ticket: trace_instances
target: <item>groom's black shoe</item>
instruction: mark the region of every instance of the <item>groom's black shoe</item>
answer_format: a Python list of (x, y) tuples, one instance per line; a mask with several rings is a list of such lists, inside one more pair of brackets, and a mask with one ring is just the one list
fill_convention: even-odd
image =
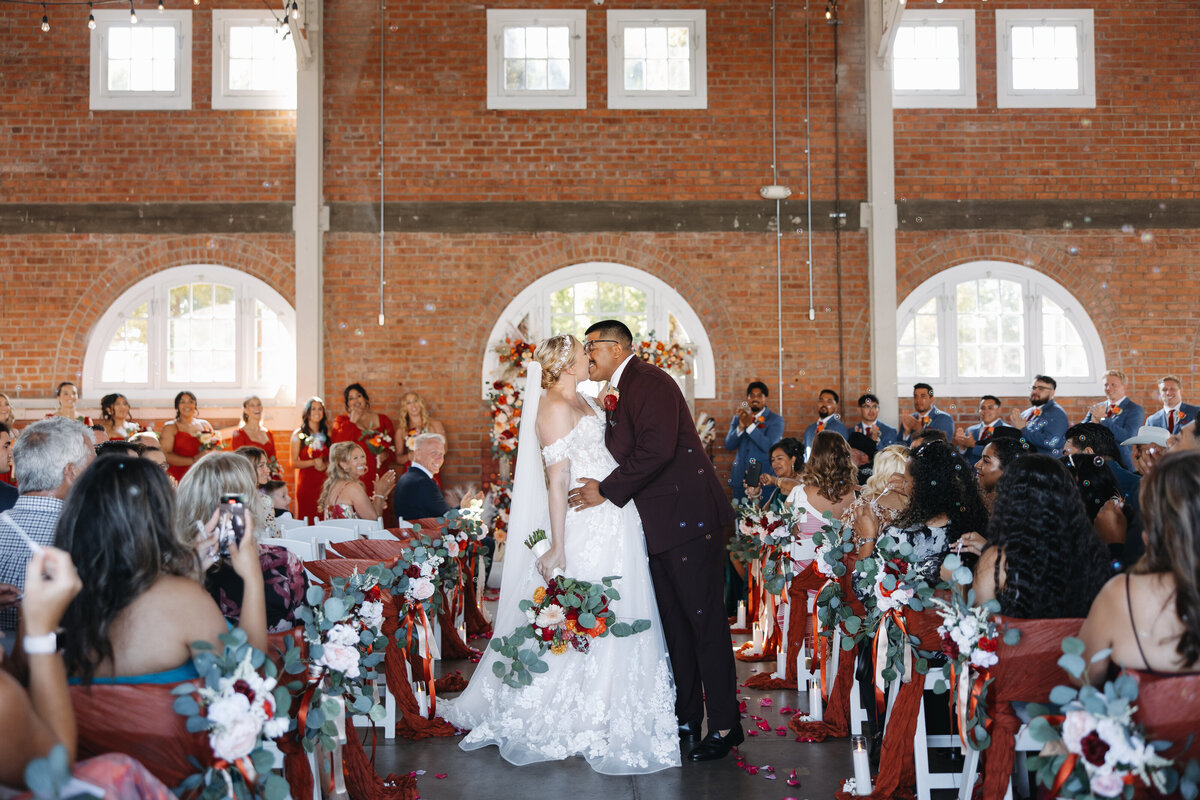
[(695, 721), (683, 722), (679, 723), (678, 728), (680, 739), (697, 739), (701, 737), (702, 732), (701, 727), (702, 723), (700, 719)]
[(723, 736), (718, 731), (712, 731), (689, 753), (688, 760), (695, 762), (717, 760), (726, 757), (732, 748), (742, 743), (745, 737), (739, 722)]

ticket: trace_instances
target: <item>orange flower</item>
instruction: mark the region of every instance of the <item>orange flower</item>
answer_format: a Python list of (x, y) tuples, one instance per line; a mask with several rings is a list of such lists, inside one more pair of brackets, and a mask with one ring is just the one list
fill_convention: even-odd
[(573, 634), (578, 633), (579, 629), (575, 620), (568, 619), (566, 623), (566, 627), (569, 632)]
[(535, 603), (542, 603), (546, 596), (546, 592), (544, 587), (537, 587), (534, 592), (532, 598)]
[(567, 651), (568, 647), (567, 643), (565, 642), (557, 642), (551, 646), (551, 652), (557, 655), (562, 655)]

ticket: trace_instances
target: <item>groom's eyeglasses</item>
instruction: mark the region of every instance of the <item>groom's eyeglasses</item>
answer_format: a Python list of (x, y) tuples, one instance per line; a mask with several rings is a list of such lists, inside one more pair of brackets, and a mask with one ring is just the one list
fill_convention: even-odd
[(584, 343), (583, 348), (585, 352), (590, 354), (595, 348), (595, 345), (602, 343), (620, 343), (615, 340), (596, 339), (598, 340), (590, 340)]

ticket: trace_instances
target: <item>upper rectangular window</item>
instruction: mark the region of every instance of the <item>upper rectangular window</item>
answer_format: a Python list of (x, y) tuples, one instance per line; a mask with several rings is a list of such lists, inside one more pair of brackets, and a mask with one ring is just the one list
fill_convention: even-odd
[(1041, 107), (1093, 108), (1096, 104), (1094, 66), (1094, 32), (1092, 9), (1056, 9), (1043, 11), (1029, 10), (996, 10), (997, 46), (997, 105), (1003, 108)]
[(488, 82), (487, 107), (492, 109), (586, 109), (585, 54), (584, 40), (586, 25), (586, 12), (582, 10), (508, 10), (488, 9), (487, 14), (488, 46)]
[(296, 52), (286, 24), (282, 24), (267, 10), (240, 11), (213, 9), (213, 29), (212, 107), (216, 109), (296, 109)]
[(893, 47), (893, 104), (895, 108), (976, 108), (976, 90), (974, 30), (974, 10), (904, 10)]
[(611, 10), (607, 12), (608, 48), (608, 107), (623, 109), (707, 109), (706, 50), (706, 11), (647, 11)]
[(93, 12), (97, 24), (90, 34), (91, 63), (90, 76), (90, 108), (96, 110), (178, 110), (191, 108), (191, 11), (144, 12), (140, 22), (127, 11), (97, 10)]

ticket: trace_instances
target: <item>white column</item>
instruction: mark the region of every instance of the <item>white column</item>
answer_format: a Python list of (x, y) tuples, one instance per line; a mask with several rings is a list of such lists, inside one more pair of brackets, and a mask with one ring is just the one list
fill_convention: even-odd
[(876, 0), (864, 0), (868, 27), (865, 52), (867, 71), (867, 202), (862, 206), (861, 220), (867, 229), (870, 301), (871, 386), (880, 399), (881, 419), (890, 424), (897, 422), (899, 408), (897, 395), (896, 342), (897, 331), (896, 246), (897, 213), (894, 180), (894, 138), (892, 96), (891, 48), (885, 37), (894, 38), (895, 16), (890, 12), (895, 0), (882, 4)]
[(297, 85), (294, 228), (295, 242), (296, 370), (297, 405), (302, 405), (308, 397), (321, 394), (323, 385), (323, 235), (329, 226), (328, 209), (323, 203), (322, 171), (323, 167), (322, 92), (323, 81), (322, 0), (302, 0), (300, 20), (293, 20), (290, 25), (297, 49)]

